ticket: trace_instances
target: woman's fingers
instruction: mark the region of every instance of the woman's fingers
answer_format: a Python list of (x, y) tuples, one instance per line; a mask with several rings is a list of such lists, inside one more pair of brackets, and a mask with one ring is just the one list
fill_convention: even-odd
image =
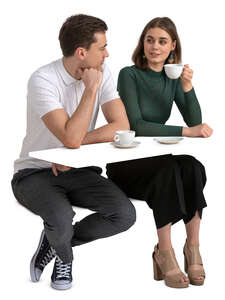
[(201, 132), (203, 137), (210, 137), (211, 136), (213, 131), (208, 125), (204, 123), (205, 124), (202, 124)]

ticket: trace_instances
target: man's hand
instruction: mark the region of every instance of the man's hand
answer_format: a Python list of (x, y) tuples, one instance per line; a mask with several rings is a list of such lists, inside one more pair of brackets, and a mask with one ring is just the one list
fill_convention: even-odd
[(68, 171), (72, 168), (70, 167), (54, 163), (52, 163), (52, 170), (54, 175), (57, 176), (58, 176), (58, 174), (57, 170), (64, 172), (64, 171)]
[(101, 69), (97, 69), (91, 68), (89, 69), (85, 69), (82, 74), (81, 77), (82, 81), (83, 79), (84, 84), (87, 89), (92, 89), (97, 91), (101, 84), (103, 76), (102, 75)]
[(211, 136), (213, 132), (212, 128), (205, 123), (199, 125), (191, 127), (183, 127), (182, 136), (193, 137), (202, 137), (206, 138)]

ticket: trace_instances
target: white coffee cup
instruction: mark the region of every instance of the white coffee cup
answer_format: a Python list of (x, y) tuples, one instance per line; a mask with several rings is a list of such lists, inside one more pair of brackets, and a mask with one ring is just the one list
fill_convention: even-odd
[(135, 131), (129, 130), (118, 130), (120, 131), (116, 131), (116, 133), (114, 137), (114, 141), (120, 145), (125, 146), (125, 145), (129, 145), (133, 142), (135, 135)]
[(175, 79), (179, 78), (183, 70), (184, 65), (182, 64), (168, 64), (164, 65), (165, 72), (167, 76), (171, 79)]

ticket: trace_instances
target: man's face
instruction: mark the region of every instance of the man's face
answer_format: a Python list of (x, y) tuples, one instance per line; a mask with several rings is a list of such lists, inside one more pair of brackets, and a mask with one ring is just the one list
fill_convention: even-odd
[(109, 54), (106, 48), (107, 45), (106, 36), (104, 32), (98, 32), (94, 34), (96, 41), (97, 42), (92, 43), (89, 49), (87, 50), (86, 51), (86, 56), (84, 60), (83, 61), (83, 67), (88, 68), (93, 68), (100, 69), (102, 64), (103, 64), (105, 58), (109, 56)]

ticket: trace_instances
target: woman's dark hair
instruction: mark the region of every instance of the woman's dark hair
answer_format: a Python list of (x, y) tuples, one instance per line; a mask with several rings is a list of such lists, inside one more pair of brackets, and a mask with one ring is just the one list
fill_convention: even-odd
[(83, 47), (88, 50), (92, 43), (96, 42), (94, 35), (97, 32), (104, 32), (108, 30), (106, 23), (102, 20), (98, 18), (92, 16), (81, 14), (77, 14), (79, 15), (74, 15), (70, 17), (65, 21), (60, 30), (59, 35), (59, 39), (61, 48), (64, 56), (68, 57), (73, 55), (75, 50), (79, 47)]
[(144, 70), (148, 69), (148, 64), (147, 60), (144, 55), (144, 39), (148, 30), (152, 28), (160, 28), (167, 32), (170, 36), (172, 40), (172, 41), (176, 41), (176, 46), (174, 50), (174, 63), (180, 63), (181, 61), (181, 45), (179, 37), (177, 32), (176, 27), (172, 20), (167, 17), (161, 17), (163, 18), (158, 17), (151, 20), (145, 27), (139, 39), (138, 45), (137, 46), (132, 56), (132, 59), (137, 68)]

